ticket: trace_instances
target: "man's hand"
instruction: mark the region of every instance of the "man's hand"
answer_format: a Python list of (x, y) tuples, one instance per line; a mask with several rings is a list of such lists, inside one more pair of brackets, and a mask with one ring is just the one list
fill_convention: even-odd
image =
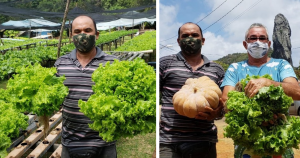
[(260, 78), (258, 79), (253, 79), (248, 82), (245, 88), (245, 94), (250, 98), (256, 95), (262, 87), (269, 86), (272, 84), (272, 81), (268, 79), (264, 78)]
[(219, 100), (219, 104), (217, 108), (215, 109), (210, 108), (212, 107), (207, 107), (206, 105), (205, 110), (205, 112), (199, 112), (197, 116), (196, 115), (195, 119), (208, 120), (214, 120), (215, 118), (222, 117), (222, 113), (224, 108), (224, 103), (222, 99), (220, 98)]
[(262, 126), (268, 126), (277, 125), (278, 124), (280, 119), (284, 121), (285, 122), (287, 122), (287, 118), (286, 118), (285, 114), (277, 113), (278, 114), (273, 114), (273, 119), (270, 119), (272, 120), (262, 122)]

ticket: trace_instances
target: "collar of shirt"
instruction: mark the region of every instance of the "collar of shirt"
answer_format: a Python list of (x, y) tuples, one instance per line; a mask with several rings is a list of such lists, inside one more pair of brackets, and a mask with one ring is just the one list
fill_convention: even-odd
[[(93, 59), (97, 58), (101, 58), (104, 54), (104, 53), (100, 48), (96, 47), (95, 46), (96, 50), (96, 55)], [(75, 49), (71, 51), (70, 54), (70, 59), (74, 60), (73, 61), (77, 60), (76, 53), (76, 49)]]
[[(186, 62), (186, 61), (181, 52), (181, 50), (178, 54), (177, 52), (177, 56), (179, 60)], [(205, 56), (201, 54), (202, 59), (204, 60), (204, 64), (203, 65), (210, 63), (210, 60)]]

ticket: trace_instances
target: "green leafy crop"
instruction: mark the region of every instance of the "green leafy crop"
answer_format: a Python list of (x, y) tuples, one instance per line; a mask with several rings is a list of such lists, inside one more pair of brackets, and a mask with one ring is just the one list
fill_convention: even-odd
[(17, 69), (17, 74), (13, 76), (13, 78), (8, 81), (7, 88), (9, 94), (11, 95), (10, 100), (11, 103), (15, 104), (18, 109), (25, 111), (32, 112), (40, 116), (50, 116), (53, 112), (58, 111), (61, 104), (68, 93), (68, 88), (62, 84), (65, 79), (65, 76), (59, 77), (55, 77), (56, 69), (54, 68), (44, 68), (38, 64), (33, 65), (35, 66), (30, 65)]
[(7, 156), (7, 152), (6, 149), (10, 146), (11, 142), (10, 138), (2, 132), (0, 130), (0, 158), (5, 158)]
[[(244, 146), (249, 149), (252, 149), (255, 154), (260, 155), (280, 155), (284, 153), (287, 148), (298, 148), (298, 144), (300, 143), (300, 119), (288, 116), (288, 109), (293, 101), (292, 98), (287, 96), (284, 92), (281, 86), (272, 86), (261, 88), (258, 93), (252, 98), (247, 97), (244, 92), (230, 91), (228, 94), (228, 99), (226, 104), (229, 111), (225, 116), (226, 117), (225, 122), (229, 125), (224, 129), (225, 131), (224, 136), (233, 139), (235, 144)], [(248, 76), (240, 82), (244, 88), (250, 79), (260, 78), (260, 76)], [(263, 123), (272, 121), (272, 124), (264, 125)], [(269, 75), (265, 76), (261, 76), (271, 79)]]
[(121, 137), (132, 137), (138, 134), (146, 134), (155, 131), (156, 119), (155, 120), (156, 112), (156, 77), (152, 67), (148, 65), (142, 59), (138, 58), (133, 61), (121, 61), (115, 60), (113, 64), (106, 62), (105, 66), (101, 66), (92, 74), (92, 79), (95, 83), (93, 90), (94, 94), (89, 98), (87, 102), (79, 100), (80, 111), (90, 118), (94, 122), (88, 126), (94, 130), (99, 131), (99, 135), (106, 141), (113, 141), (118, 139)]
[[(18, 110), (17, 110), (13, 104), (5, 102), (2, 98), (0, 98), (0, 158), (4, 158), (7, 154), (6, 150), (11, 144), (11, 139), (13, 138), (17, 138), (21, 129), (25, 129), (28, 125), (27, 121), (28, 117), (26, 116)], [(6, 96), (5, 91), (6, 90), (0, 89), (0, 93), (1, 97), (3, 95)]]

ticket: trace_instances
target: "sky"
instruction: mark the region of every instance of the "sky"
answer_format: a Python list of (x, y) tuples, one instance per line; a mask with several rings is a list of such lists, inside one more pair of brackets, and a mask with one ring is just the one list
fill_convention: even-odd
[[(198, 24), (202, 28), (204, 38), (206, 39), (201, 52), (211, 60), (216, 60), (229, 54), (238, 53), (245, 53), (247, 52), (242, 43), (245, 37), (245, 33), (251, 24), (256, 23), (261, 23), (267, 27), (270, 41), (272, 42), (272, 38), (274, 25), (274, 19), (277, 14), (283, 14), (288, 21), (291, 29), (291, 47), (293, 66), (295, 67), (299, 67), (300, 57), (300, 0), (159, 0), (159, 57), (177, 53), (181, 50), (177, 42), (177, 36), (178, 28), (183, 24), (187, 22), (193, 22)], [(271, 46), (273, 49), (273, 44)]]

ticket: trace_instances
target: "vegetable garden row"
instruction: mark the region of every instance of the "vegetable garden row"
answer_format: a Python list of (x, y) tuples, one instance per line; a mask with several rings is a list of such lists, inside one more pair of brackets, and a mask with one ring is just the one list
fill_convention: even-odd
[[(0, 64), (0, 79), (7, 79), (12, 75), (14, 76), (8, 80), (7, 89), (0, 89), (0, 119), (3, 120), (0, 124), (0, 157), (16, 157), (20, 157), (31, 148), (36, 148), (26, 157), (41, 157), (48, 150), (56, 150), (51, 157), (60, 157), (61, 149), (61, 145), (54, 144), (60, 136), (61, 128), (61, 113), (59, 110), (61, 103), (69, 90), (63, 85), (64, 77), (55, 77), (56, 69), (49, 65), (47, 61), (56, 61), (57, 48), (53, 47), (38, 46), (24, 50), (15, 51), (9, 51), (5, 54), (0, 56), (1, 63)], [(92, 78), (96, 84), (93, 89), (95, 94), (86, 102), (81, 101), (79, 104), (83, 112), (95, 122), (91, 127), (101, 133), (103, 138), (108, 141), (115, 140), (122, 137), (132, 137), (138, 134), (143, 134), (155, 131), (155, 104), (156, 100), (155, 85), (155, 73), (152, 68), (143, 60), (136, 58), (146, 54), (151, 54), (151, 49), (155, 48), (155, 37), (156, 32), (154, 31), (138, 36), (132, 39), (138, 38), (143, 39), (143, 36), (149, 40), (142, 40), (148, 43), (149, 44), (136, 45), (126, 52), (111, 52), (121, 58), (120, 62), (115, 61), (111, 66), (107, 65), (103, 68), (97, 69), (94, 73)], [(94, 114), (90, 111), (99, 111), (91, 109), (96, 107), (91, 105), (101, 105), (97, 102), (105, 103), (101, 106), (116, 106), (107, 109), (114, 109), (115, 111), (110, 110)], [(73, 44), (62, 46), (61, 55), (65, 54), (75, 48)], [(103, 116), (100, 120), (107, 120), (108, 125), (119, 128), (108, 128), (115, 131), (107, 131), (107, 127), (103, 126), (97, 120)], [(97, 79), (97, 73), (104, 74), (108, 74)], [(133, 42), (127, 41), (124, 45), (132, 45)], [(33, 112), (24, 116), (23, 111)], [(142, 47), (148, 51), (137, 51)], [(110, 89), (110, 93), (102, 91), (104, 89)], [(110, 85), (106, 88), (96, 88), (108, 85)], [(110, 114), (115, 117), (110, 117), (103, 114)], [(123, 91), (117, 90), (122, 87)], [(128, 54), (139, 54), (134, 56)], [(111, 83), (121, 83), (116, 85)], [(53, 111), (59, 111), (54, 114)], [(112, 136), (111, 133), (117, 133)], [(114, 104), (110, 103), (114, 100)], [(50, 119), (48, 117), (52, 115)]]
[[(35, 39), (31, 39), (21, 40), (23, 39), (15, 40), (7, 40), (3, 39), (4, 43), (3, 47), (2, 45), (0, 51), (3, 54), (10, 50), (17, 50), (28, 49), (32, 47), (41, 46), (57, 46), (58, 44), (58, 40), (47, 40)], [(124, 36), (126, 36), (130, 35), (132, 39), (133, 35), (139, 30), (129, 30), (131, 31), (122, 30), (120, 31), (117, 31), (109, 33), (101, 34), (101, 38), (100, 38), (96, 41), (96, 45), (97, 45), (103, 49), (104, 44), (105, 45), (110, 45), (113, 41), (115, 44), (119, 41), (124, 43)], [(62, 41), (62, 45), (69, 43), (69, 39), (63, 39)]]
[[(9, 51), (3, 55), (0, 55), (0, 61), (2, 61), (0, 64), (0, 80), (8, 79), (15, 72), (17, 67), (26, 65), (38, 62), (44, 66), (49, 67), (53, 66), (53, 61), (55, 61), (57, 57), (57, 47), (52, 47), (38, 46), (33, 48), (23, 50), (19, 50)], [(150, 50), (155, 50), (155, 38), (156, 31), (148, 32), (144, 34), (134, 38), (131, 40), (136, 40), (132, 42), (129, 40), (117, 49), (121, 50), (125, 50), (121, 48), (131, 46), (130, 48), (126, 48), (127, 52), (121, 53), (116, 53), (117, 57), (119, 55), (126, 54), (129, 52), (137, 51)], [(61, 56), (69, 52), (75, 48), (74, 44), (68, 44), (70, 45), (65, 45), (61, 47)], [(155, 62), (155, 55), (151, 55), (151, 60)], [(133, 43), (137, 43), (142, 39), (147, 39), (142, 42), (139, 42), (139, 45)], [(145, 53), (145, 58), (150, 57), (149, 53)], [(112, 38), (106, 38), (110, 40)], [(134, 39), (139, 38), (139, 40)]]

